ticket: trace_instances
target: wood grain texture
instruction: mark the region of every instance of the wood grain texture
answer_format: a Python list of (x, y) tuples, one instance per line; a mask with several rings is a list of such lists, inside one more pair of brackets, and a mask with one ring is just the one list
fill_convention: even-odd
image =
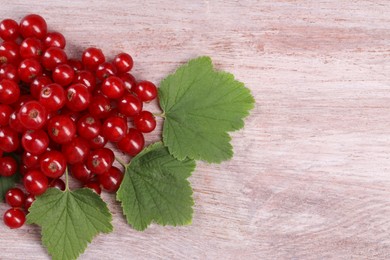
[[(1, 3), (1, 17), (19, 18), (28, 13), (35, 12), (45, 16), (51, 30), (59, 30), (66, 35), (71, 56), (78, 56), (85, 47), (97, 44), (110, 57), (123, 50), (131, 53), (135, 60), (135, 76), (157, 82), (185, 61), (200, 55), (211, 55), (218, 69), (230, 71), (250, 88), (256, 99), (256, 107), (247, 119), (245, 129), (232, 134), (235, 154), (233, 159), (220, 165), (199, 164), (191, 180), (196, 203), (193, 225), (179, 228), (153, 226), (143, 233), (132, 230), (125, 222), (112, 196), (104, 195), (114, 213), (114, 233), (97, 237), (79, 259), (390, 259), (390, 15), (390, 2), (383, 0), (361, 1), (275, 1), (224, 1), (220, 0), (190, 1), (70, 1), (3, 1)], [(0, 225), (0, 259), (50, 259), (40, 243), (39, 228), (28, 226), (14, 232)], [(159, 139), (158, 132), (148, 137), (149, 141)], [(0, 205), (0, 211), (4, 213), (5, 205)]]

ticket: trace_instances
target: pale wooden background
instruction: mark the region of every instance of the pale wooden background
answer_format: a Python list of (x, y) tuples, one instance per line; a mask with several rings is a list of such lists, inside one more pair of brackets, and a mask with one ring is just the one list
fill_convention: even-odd
[[(82, 49), (91, 45), (100, 46), (109, 57), (120, 51), (129, 51), (136, 61), (135, 76), (157, 82), (184, 62), (199, 55), (210, 55), (218, 68), (232, 72), (251, 89), (256, 99), (256, 107), (247, 121), (245, 129), (233, 134), (234, 159), (218, 166), (200, 163), (191, 181), (194, 187), (196, 204), (193, 226), (178, 228), (153, 226), (143, 233), (137, 232), (126, 225), (112, 196), (105, 195), (113, 210), (115, 231), (111, 234), (98, 236), (79, 259), (390, 259), (390, 1), (369, 1), (224, 1), (220, 0), (190, 1), (79, 1), (9, 1), (1, 0), (1, 18), (10, 17), (18, 20), (27, 13), (35, 12), (45, 16), (52, 30), (59, 30), (67, 36), (68, 50), (74, 55), (79, 55)], [(38, 228), (28, 226), (16, 231), (11, 231), (0, 224), (0, 259), (48, 259), (45, 249), (41, 247)], [(157, 133), (148, 137), (149, 141), (159, 139)], [(0, 205), (0, 209), (3, 213), (6, 206)]]

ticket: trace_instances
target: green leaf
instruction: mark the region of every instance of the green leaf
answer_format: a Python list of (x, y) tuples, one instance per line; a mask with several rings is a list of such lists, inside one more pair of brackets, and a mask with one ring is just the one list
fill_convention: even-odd
[(18, 174), (14, 174), (14, 175), (10, 177), (6, 177), (0, 176), (0, 198), (1, 200), (4, 199), (4, 196), (7, 191), (11, 188), (14, 187), (15, 183), (17, 182), (19, 178)]
[(73, 191), (67, 190), (63, 192), (56, 188), (52, 188), (47, 190), (44, 194), (38, 197), (29, 210), (30, 212), (27, 216), (27, 220), (30, 225), (34, 223), (42, 227), (42, 240), (53, 260), (63, 260), (76, 259), (80, 254), (84, 252), (87, 246), (99, 232), (106, 233), (111, 232), (113, 228), (111, 224), (112, 217), (105, 202), (94, 192), (86, 188)]
[(123, 210), (128, 222), (137, 230), (144, 230), (153, 221), (162, 225), (174, 225), (172, 226), (191, 224), (193, 211), (192, 207), (194, 203), (192, 197), (192, 190), (190, 184), (187, 179), (195, 168), (195, 161), (188, 159), (180, 161), (173, 157), (162, 143), (156, 143), (144, 149), (140, 154), (133, 158), (130, 164), (126, 166), (126, 170), (124, 179), (117, 193), (117, 199), (121, 202)]
[(210, 57), (201, 57), (190, 61), (178, 69), (174, 74), (170, 75), (162, 81), (159, 90), (159, 98), (161, 107), (166, 115), (163, 130), (163, 140), (170, 153), (180, 160), (187, 158), (217, 163), (231, 158), (233, 154), (232, 147), (230, 143), (231, 138), (227, 132), (237, 130), (244, 126), (243, 120), (254, 106), (254, 99), (249, 90), (230, 73), (214, 71)]

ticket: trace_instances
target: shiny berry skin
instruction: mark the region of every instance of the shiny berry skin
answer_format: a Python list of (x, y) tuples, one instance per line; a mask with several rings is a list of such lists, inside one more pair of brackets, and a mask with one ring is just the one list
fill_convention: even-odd
[(80, 162), (81, 163), (76, 163), (71, 165), (71, 169), (70, 170), (73, 177), (78, 180), (84, 183), (89, 182), (95, 175), (91, 172), (93, 171), (89, 170), (85, 164)]
[(82, 71), (78, 71), (75, 75), (73, 84), (74, 83), (80, 83), (86, 86), (89, 91), (92, 92), (94, 89), (96, 85), (96, 80), (92, 72), (84, 70), (80, 70)]
[(123, 81), (118, 77), (114, 76), (110, 76), (104, 80), (101, 86), (101, 90), (104, 95), (111, 99), (117, 99), (121, 97), (124, 94), (125, 88)]
[(5, 126), (9, 124), (9, 120), (10, 116), (13, 112), (13, 108), (8, 105), (2, 104), (0, 104), (0, 126)]
[(100, 49), (92, 47), (90, 47), (85, 50), (82, 55), (82, 62), (85, 68), (93, 72), (97, 69), (98, 66), (104, 62), (105, 62), (105, 57), (103, 53)]
[(99, 80), (103, 80), (108, 77), (111, 76), (115, 75), (117, 71), (115, 67), (112, 63), (106, 62), (105, 62), (101, 64), (97, 67), (95, 74), (96, 76)]
[(18, 165), (16, 161), (13, 157), (10, 156), (0, 157), (0, 176), (7, 177), (11, 176), (15, 174), (18, 168)]
[(92, 98), (89, 106), (88, 109), (91, 115), (99, 119), (108, 117), (110, 113), (112, 106), (111, 108), (111, 103), (109, 99), (107, 97), (98, 94), (93, 97)]
[(11, 64), (3, 64), (0, 68), (0, 80), (4, 79), (8, 79), (13, 81), (17, 83), (19, 82), (19, 77), (17, 67)]
[(133, 128), (130, 128), (125, 136), (122, 140), (117, 143), (117, 147), (122, 151), (132, 156), (134, 156), (141, 152), (144, 146), (145, 141), (144, 138), (143, 134), (138, 130)]
[(62, 86), (56, 83), (51, 83), (42, 88), (42, 89), (38, 98), (40, 103), (48, 110), (46, 111), (56, 111), (60, 109), (65, 105), (66, 101), (66, 96), (65, 91)]
[(9, 153), (14, 151), (18, 149), (20, 143), (18, 133), (14, 130), (7, 126), (3, 127), (0, 127), (0, 150), (4, 151)]
[(40, 156), (40, 169), (43, 174), (50, 178), (57, 178), (61, 177), (64, 173), (66, 168), (66, 159), (64, 155), (60, 152), (55, 150), (51, 151), (49, 151)]
[(39, 39), (35, 38), (27, 38), (21, 43), (20, 48), (20, 56), (24, 59), (33, 58), (38, 59), (42, 56), (44, 48), (43, 44)]
[(47, 30), (47, 26), (46, 22), (43, 17), (40, 16), (35, 14), (31, 14), (26, 16), (21, 20), (20, 25), (20, 33), (22, 34), (23, 38), (34, 37), (40, 39), (44, 38), (46, 36)]
[(84, 186), (84, 187), (92, 189), (92, 191), (99, 195), (101, 194), (101, 189), (100, 184), (96, 181), (91, 181), (87, 183)]
[(22, 137), (21, 141), (22, 145), (25, 150), (26, 151), (34, 155), (39, 155), (46, 151), (47, 148), (49, 144), (49, 138), (45, 131), (39, 129), (37, 130), (30, 130), (25, 132)]
[(5, 200), (8, 205), (12, 207), (23, 207), (25, 202), (25, 195), (23, 191), (21, 189), (17, 188), (12, 188), (8, 190), (5, 195)]
[(80, 137), (75, 137), (74, 139), (69, 142), (62, 145), (62, 154), (65, 156), (66, 160), (69, 164), (73, 164), (77, 163), (82, 162), (85, 160), (88, 155), (90, 150), (88, 141)]
[(11, 80), (7, 79), (4, 79), (0, 81), (0, 103), (5, 104), (10, 104), (14, 103), (19, 99), (20, 95), (20, 89), (18, 85), (18, 84)]
[(18, 71), (18, 75), (20, 79), (21, 80), (27, 83), (31, 83), (35, 78), (41, 75), (42, 75), (42, 68), (40, 64), (37, 60), (33, 59), (25, 59), (19, 64)]
[(89, 141), (90, 148), (93, 149), (103, 148), (106, 144), (108, 141), (105, 137), (99, 134), (98, 136), (90, 140)]
[(23, 153), (21, 159), (22, 160), (22, 164), (28, 168), (29, 169), (37, 169), (41, 166), (40, 165), (39, 155), (35, 155), (26, 151), (24, 152)]
[(143, 104), (140, 99), (136, 96), (130, 93), (126, 93), (118, 100), (117, 107), (118, 105), (119, 112), (128, 117), (133, 117), (140, 113), (143, 107)]
[(33, 195), (37, 196), (42, 194), (47, 190), (48, 186), (48, 179), (41, 171), (37, 170), (30, 170), (24, 175), (23, 180), (23, 184), (27, 192), (28, 192)]
[(44, 53), (41, 59), (42, 64), (44, 68), (50, 71), (54, 70), (58, 65), (63, 64), (67, 62), (67, 56), (64, 50), (61, 49), (57, 47), (49, 47)]
[(21, 209), (15, 208), (11, 208), (4, 213), (3, 220), (6, 226), (7, 226), (12, 229), (16, 229), (22, 227), (25, 222), (26, 219), (25, 214)]
[(87, 109), (90, 103), (91, 97), (91, 93), (90, 93), (85, 85), (79, 83), (71, 85), (66, 91), (66, 95), (67, 97), (66, 104), (67, 108), (72, 111), (81, 111)]
[(57, 115), (55, 116), (49, 120), (48, 125), (48, 130), (47, 130), (50, 137), (53, 141), (59, 144), (63, 144), (72, 140), (74, 137), (76, 133), (76, 126), (72, 119), (68, 116), (64, 115)]
[(136, 128), (142, 132), (144, 133), (148, 133), (153, 131), (156, 127), (156, 121), (154, 116), (151, 112), (147, 111), (141, 111), (138, 115), (134, 117), (133, 122)]
[(62, 191), (64, 191), (66, 187), (65, 182), (63, 180), (59, 179), (54, 179), (51, 181), (50, 182), (49, 186), (53, 188), (56, 188)]
[(9, 64), (18, 65), (19, 61), (20, 61), (19, 46), (15, 42), (11, 41), (4, 41), (0, 46), (0, 64), (9, 63)]
[(151, 101), (157, 97), (157, 89), (155, 85), (152, 82), (148, 81), (141, 81), (137, 83), (137, 84), (132, 90), (143, 102), (147, 102)]
[(9, 121), (9, 126), (10, 128), (18, 133), (24, 133), (27, 129), (21, 124), (19, 119), (17, 118), (17, 114), (15, 110), (10, 116)]
[(0, 38), (4, 40), (5, 41), (13, 41), (17, 39), (19, 35), (19, 25), (15, 20), (9, 19), (5, 19), (1, 21), (0, 26)]
[(136, 87), (137, 83), (135, 78), (132, 74), (128, 73), (125, 73), (119, 76), (122, 81), (124, 82), (125, 88), (127, 91), (132, 92), (132, 88), (133, 89)]
[(112, 152), (110, 149), (106, 148), (102, 148), (91, 151), (87, 158), (86, 163), (87, 168), (97, 175), (103, 173), (107, 171), (112, 165), (114, 161), (114, 158), (112, 158)]
[(30, 87), (31, 96), (35, 98), (36, 99), (38, 99), (41, 92), (42, 88), (52, 83), (52, 81), (49, 77), (45, 76), (40, 76), (36, 78), (31, 82)]
[(63, 49), (65, 48), (66, 42), (65, 38), (61, 33), (57, 32), (51, 32), (47, 33), (45, 38), (44, 41), (45, 48), (56, 47)]
[(106, 172), (97, 176), (99, 182), (102, 187), (109, 192), (116, 192), (118, 189), (123, 179), (123, 174), (118, 168), (113, 166)]
[(113, 63), (117, 69), (119, 73), (124, 73), (128, 72), (132, 69), (133, 65), (133, 60), (131, 56), (129, 54), (125, 53), (121, 53), (117, 55), (116, 55), (113, 61)]
[(98, 136), (101, 130), (102, 125), (99, 119), (96, 118), (91, 115), (87, 114), (79, 119), (77, 123), (77, 133), (81, 136), (86, 139), (92, 139)]
[(24, 206), (24, 207), (27, 212), (35, 200), (35, 196), (31, 194), (29, 194), (26, 198)]
[(84, 67), (81, 61), (82, 60), (74, 59), (68, 59), (67, 64), (72, 67), (75, 72), (76, 72), (80, 71), (84, 69)]
[(108, 140), (112, 142), (117, 142), (119, 141), (126, 135), (128, 127), (127, 128), (127, 123), (126, 119), (123, 118), (118, 116), (112, 116), (114, 117), (110, 117), (105, 120), (102, 126), (102, 135)]
[(45, 107), (40, 103), (37, 101), (29, 101), (22, 105), (18, 112), (17, 116), (21, 124), (27, 129), (32, 130), (39, 129), (44, 126), (47, 120), (47, 111)]
[(74, 71), (69, 65), (65, 64), (59, 64), (54, 70), (52, 74), (52, 77), (54, 81), (62, 86), (66, 86), (72, 83), (74, 79), (75, 75)]

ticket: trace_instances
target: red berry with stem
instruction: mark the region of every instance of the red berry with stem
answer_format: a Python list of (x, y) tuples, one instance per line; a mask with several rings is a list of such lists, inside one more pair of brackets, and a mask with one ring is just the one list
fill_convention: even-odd
[(85, 68), (93, 72), (97, 69), (98, 66), (104, 62), (105, 62), (105, 57), (103, 53), (100, 49), (92, 47), (90, 47), (85, 50), (82, 55), (82, 62)]
[(44, 44), (46, 48), (55, 47), (57, 47), (63, 49), (65, 48), (66, 42), (65, 38), (61, 33), (57, 32), (48, 32), (44, 40)]
[(100, 195), (101, 193), (101, 188), (99, 183), (95, 181), (91, 181), (89, 182), (84, 185), (84, 187), (92, 189), (92, 191), (93, 191), (98, 194)]
[(132, 69), (133, 65), (133, 61), (132, 57), (129, 54), (125, 53), (121, 53), (117, 55), (116, 55), (113, 61), (113, 63), (117, 69), (119, 73), (124, 73), (128, 72)]
[(127, 123), (126, 119), (123, 118), (118, 116), (114, 116), (106, 119), (103, 124), (102, 129), (102, 135), (108, 140), (112, 142), (117, 142), (119, 141), (126, 135), (128, 127), (127, 128)]
[(135, 87), (137, 83), (135, 78), (132, 74), (128, 73), (125, 73), (119, 76), (122, 80), (124, 82), (125, 88), (127, 91), (132, 92)]
[(37, 101), (29, 101), (22, 105), (18, 112), (17, 116), (21, 124), (27, 129), (32, 130), (39, 129), (43, 127), (47, 120), (47, 111), (45, 107), (40, 103)]
[(49, 144), (49, 138), (45, 131), (44, 131), (40, 129), (36, 130), (32, 130), (26, 131), (23, 135), (21, 140), (23, 148), (28, 152), (35, 155), (39, 155), (46, 151), (47, 148)]
[(92, 92), (94, 89), (96, 85), (96, 80), (93, 74), (89, 71), (85, 70), (80, 70), (82, 71), (79, 71), (75, 74), (74, 83), (80, 83), (86, 86), (89, 91)]
[(91, 170), (89, 170), (85, 164), (81, 162), (80, 163), (76, 163), (71, 165), (71, 169), (70, 170), (73, 177), (81, 182), (85, 183), (90, 181), (95, 175), (93, 174)]
[(61, 177), (64, 173), (66, 168), (66, 159), (64, 155), (60, 152), (55, 150), (51, 151), (49, 151), (40, 156), (40, 166), (41, 172), (45, 175), (50, 178), (57, 178)]
[(31, 83), (34, 79), (42, 74), (42, 68), (40, 64), (37, 60), (33, 59), (25, 59), (19, 64), (18, 71), (18, 75), (20, 79), (21, 80), (27, 83)]
[(136, 128), (142, 132), (144, 133), (148, 133), (153, 131), (156, 127), (156, 121), (154, 116), (151, 112), (147, 111), (141, 111), (138, 115), (134, 117), (133, 122)]
[(54, 81), (62, 86), (66, 86), (72, 83), (74, 79), (75, 74), (74, 71), (69, 65), (65, 64), (59, 64), (54, 70), (52, 74), (52, 77)]
[(69, 142), (62, 145), (62, 153), (63, 153), (65, 157), (67, 162), (70, 164), (78, 163), (84, 161), (88, 155), (90, 150), (88, 141), (80, 137), (75, 137), (74, 139)]
[(22, 227), (25, 222), (26, 219), (25, 214), (21, 209), (15, 208), (11, 208), (4, 213), (3, 220), (6, 226), (7, 226), (12, 229), (16, 229)]
[(47, 76), (38, 76), (31, 82), (30, 87), (31, 96), (35, 98), (35, 99), (39, 99), (39, 98), (42, 88), (52, 83), (52, 79)]
[(133, 117), (140, 113), (143, 107), (143, 104), (140, 99), (136, 96), (130, 93), (125, 93), (118, 101), (117, 107), (118, 105), (119, 112), (128, 117)]
[(81, 111), (87, 109), (90, 103), (91, 97), (91, 93), (90, 93), (85, 85), (78, 83), (70, 86), (66, 91), (67, 98), (66, 103), (67, 108), (73, 111)]
[(24, 207), (27, 212), (35, 200), (35, 196), (31, 194), (29, 194), (26, 198), (24, 206)]
[(20, 143), (18, 133), (14, 130), (7, 126), (3, 127), (0, 127), (0, 150), (1, 150), (8, 153), (12, 152), (18, 149)]
[(4, 40), (5, 41), (13, 41), (17, 39), (19, 35), (19, 25), (15, 20), (9, 19), (5, 19), (1, 21), (0, 26), (0, 38)]
[(144, 138), (143, 134), (138, 130), (133, 128), (130, 128), (125, 136), (122, 140), (117, 143), (117, 147), (122, 151), (132, 156), (134, 156), (141, 152), (144, 146), (145, 141)]
[(104, 96), (100, 94), (99, 96), (99, 94), (92, 97), (89, 108), (88, 109), (91, 115), (99, 119), (108, 117), (110, 113), (112, 106), (111, 108), (111, 103), (109, 99)]
[(104, 95), (111, 99), (117, 99), (121, 97), (124, 94), (125, 88), (123, 81), (118, 77), (114, 76), (110, 76), (104, 80), (101, 87), (101, 90)]
[(46, 22), (43, 17), (40, 16), (35, 14), (31, 14), (26, 16), (21, 20), (20, 25), (20, 32), (24, 38), (33, 37), (40, 39), (44, 38), (46, 36), (47, 30), (47, 26)]
[(44, 53), (41, 60), (43, 67), (50, 71), (54, 70), (58, 65), (63, 64), (67, 62), (67, 56), (64, 50), (61, 49), (57, 47), (49, 47)]
[(9, 79), (4, 79), (0, 81), (0, 103), (5, 104), (10, 104), (14, 103), (19, 99), (20, 95), (20, 91), (19, 87), (17, 83)]
[(0, 46), (0, 64), (9, 63), (9, 64), (18, 65), (19, 61), (20, 61), (19, 46), (19, 45), (12, 41), (4, 41)]
[(56, 188), (62, 191), (64, 191), (66, 187), (65, 182), (63, 180), (59, 179), (53, 179), (52, 181), (51, 179), (49, 186), (53, 188)]
[(42, 88), (42, 89), (38, 98), (39, 98), (39, 102), (49, 111), (56, 111), (62, 108), (65, 104), (66, 100), (66, 96), (65, 91), (62, 86), (56, 83), (51, 83)]
[(8, 105), (4, 104), (0, 104), (0, 126), (5, 126), (9, 124), (9, 120), (10, 116), (13, 112), (13, 108)]
[(39, 155), (35, 155), (26, 151), (24, 153), (23, 151), (22, 158), (21, 156), (22, 164), (27, 167), (25, 168), (32, 169), (38, 169), (40, 166)]
[(14, 65), (10, 64), (3, 64), (0, 68), (0, 80), (4, 79), (8, 79), (13, 81), (17, 83), (19, 82), (19, 77), (17, 68)]
[(106, 172), (97, 176), (99, 182), (103, 188), (109, 192), (116, 192), (118, 189), (122, 181), (123, 177), (123, 173), (118, 168), (113, 166)]
[(112, 165), (114, 161), (114, 159), (112, 156), (112, 152), (110, 149), (106, 148), (102, 148), (91, 151), (87, 158), (86, 163), (87, 166), (89, 170), (96, 174), (101, 174), (107, 171)]
[(105, 137), (99, 134), (98, 136), (90, 140), (89, 141), (90, 148), (93, 149), (103, 148), (106, 144), (108, 141)]
[(30, 170), (24, 175), (23, 179), (23, 183), (26, 190), (28, 192), (36, 196), (43, 194), (47, 189), (48, 187), (48, 179), (41, 171), (37, 170)]
[(5, 157), (0, 158), (0, 176), (7, 177), (14, 175), (17, 171), (18, 167), (18, 165), (16, 161), (13, 157), (9, 156), (5, 156)]
[(8, 205), (12, 207), (18, 207), (16, 208), (22, 207), (24, 206), (25, 200), (25, 195), (23, 191), (21, 189), (17, 188), (12, 188), (8, 190), (5, 195), (5, 200)]
[(24, 59), (33, 58), (38, 59), (42, 56), (44, 48), (43, 44), (39, 39), (35, 38), (27, 38), (21, 43), (20, 48), (20, 56)]
[(95, 74), (96, 76), (99, 80), (103, 80), (108, 77), (111, 76), (115, 75), (117, 71), (115, 67), (112, 63), (106, 62), (105, 62), (101, 64), (97, 67)]
[(79, 119), (77, 123), (77, 132), (78, 134), (86, 139), (92, 139), (98, 136), (101, 130), (102, 125), (101, 124), (100, 120), (96, 118), (91, 115), (87, 114)]
[(157, 97), (157, 89), (155, 85), (152, 82), (148, 81), (141, 81), (137, 83), (137, 84), (132, 90), (143, 102), (147, 102), (151, 101)]
[(48, 130), (47, 130), (50, 137), (53, 141), (59, 144), (62, 144), (70, 141), (75, 137), (76, 131), (76, 126), (72, 119), (68, 116), (64, 115), (57, 115), (55, 116), (49, 120), (48, 125)]

